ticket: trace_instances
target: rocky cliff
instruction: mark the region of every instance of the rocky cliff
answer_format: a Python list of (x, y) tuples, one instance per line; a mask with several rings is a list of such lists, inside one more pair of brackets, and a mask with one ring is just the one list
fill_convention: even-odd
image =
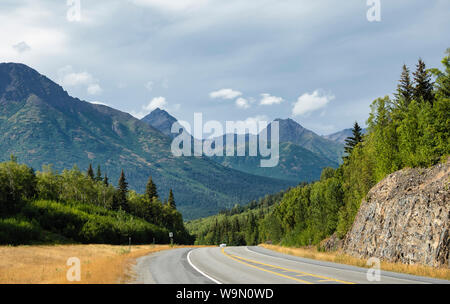
[(387, 261), (411, 264), (422, 264), (437, 267), (449, 267), (449, 257), (450, 237), (449, 232), (450, 200), (450, 157), (445, 164), (439, 164), (429, 169), (406, 169), (393, 173), (372, 188), (362, 203), (352, 228), (346, 236), (344, 244), (344, 252), (361, 258), (376, 257)]

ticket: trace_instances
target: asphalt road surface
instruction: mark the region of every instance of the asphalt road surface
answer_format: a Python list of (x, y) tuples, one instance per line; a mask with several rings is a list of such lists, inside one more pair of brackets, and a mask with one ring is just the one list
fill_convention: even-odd
[(380, 281), (368, 281), (367, 276), (368, 269), (334, 263), (296, 257), (279, 253), (259, 247), (229, 247), (185, 248), (163, 251), (139, 258), (135, 267), (137, 275), (136, 283), (190, 284), (323, 284), (353, 284), (357, 283), (368, 284), (378, 283), (385, 284), (397, 284), (450, 283), (450, 281), (434, 279), (390, 272), (381, 271)]

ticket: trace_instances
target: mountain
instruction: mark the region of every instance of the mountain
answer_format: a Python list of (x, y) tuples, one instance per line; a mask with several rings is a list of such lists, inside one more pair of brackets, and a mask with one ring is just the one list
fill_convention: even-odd
[[(220, 157), (214, 156), (213, 159), (224, 166), (248, 173), (252, 174), (297, 182), (311, 182), (319, 179), (323, 169), (327, 167), (337, 167), (338, 163), (322, 156), (316, 154), (308, 150), (290, 142), (281, 142), (279, 148), (279, 162), (277, 166), (273, 167), (261, 167), (260, 164), (261, 159), (267, 159), (260, 156), (253, 157), (245, 156), (241, 157), (233, 156), (226, 156)], [(248, 144), (246, 149), (248, 150)]]
[[(310, 151), (322, 157), (327, 158), (333, 162), (340, 163), (344, 152), (343, 144), (326, 139), (318, 135), (312, 131), (305, 128), (292, 119), (275, 119), (279, 124), (279, 136), (280, 142), (290, 142)], [(268, 134), (270, 134), (271, 124), (268, 125)]]
[[(306, 181), (310, 182), (319, 179), (322, 171), (325, 167), (337, 167), (341, 155), (342, 145), (324, 139), (312, 132), (306, 129), (291, 119), (277, 119), (280, 126), (280, 154), (279, 165), (272, 167), (260, 167), (261, 156), (252, 157), (248, 156), (214, 156), (212, 159), (224, 166), (251, 174), (296, 182)], [(162, 126), (167, 126), (160, 131), (169, 130), (171, 125), (176, 122), (175, 118), (165, 111), (157, 109), (141, 120), (148, 123), (153, 127), (158, 129)], [(248, 144), (250, 136), (259, 139), (257, 135), (246, 134), (245, 141), (247, 146), (245, 151), (248, 151)], [(216, 139), (222, 140), (225, 148), (226, 142), (226, 134)], [(306, 148), (294, 142), (306, 143)], [(234, 133), (235, 148), (237, 145), (237, 137)], [(268, 129), (270, 133), (270, 124)], [(332, 159), (328, 158), (329, 155)]]
[[(352, 130), (353, 129), (349, 128), (338, 132), (331, 134), (323, 136), (325, 138), (329, 140), (337, 142), (343, 144), (345, 144), (346, 137), (347, 138), (352, 136)], [(362, 129), (363, 134), (367, 133), (367, 129)]]
[(159, 108), (157, 108), (154, 110), (149, 114), (140, 120), (148, 124), (162, 133), (170, 137), (175, 137), (176, 135), (177, 134), (171, 132), (171, 128), (173, 124), (174, 123), (178, 121), (166, 111)]
[(103, 172), (107, 172), (111, 182), (116, 183), (123, 167), (131, 188), (143, 193), (148, 177), (152, 176), (162, 197), (166, 197), (171, 187), (174, 191), (177, 205), (185, 218), (190, 219), (210, 215), (224, 208), (232, 206), (236, 203), (245, 203), (269, 193), (273, 193), (290, 186), (294, 183), (270, 178), (252, 175), (225, 167), (205, 157), (174, 157), (170, 150), (171, 139), (154, 128), (128, 114), (103, 105), (94, 104), (72, 97), (60, 86), (26, 65), (13, 63), (0, 63), (0, 161), (7, 160), (12, 153), (16, 155), (20, 161), (40, 170), (44, 164), (53, 164), (55, 169), (62, 170), (76, 165), (84, 171), (91, 162), (94, 166), (101, 165)]

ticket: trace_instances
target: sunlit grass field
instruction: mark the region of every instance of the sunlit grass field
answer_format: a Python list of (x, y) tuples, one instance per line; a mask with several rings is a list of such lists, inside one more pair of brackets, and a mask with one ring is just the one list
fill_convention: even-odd
[[(0, 246), (0, 283), (5, 284), (49, 284), (53, 283), (58, 284), (76, 283), (87, 284), (109, 284), (124, 283), (132, 281), (133, 275), (131, 267), (134, 263), (136, 258), (142, 256), (152, 253), (178, 247), (167, 245), (144, 245), (130, 246), (94, 245), (55, 245), (53, 246)], [(81, 282), (69, 282), (66, 278), (66, 274), (70, 267), (66, 264), (69, 257), (76, 257), (80, 259), (81, 265)]]

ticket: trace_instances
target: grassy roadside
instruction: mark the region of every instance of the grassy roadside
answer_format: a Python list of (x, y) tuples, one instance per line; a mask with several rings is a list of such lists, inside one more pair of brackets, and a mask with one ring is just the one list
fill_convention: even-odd
[(79, 258), (81, 263), (81, 281), (75, 283), (88, 284), (106, 284), (125, 283), (132, 279), (131, 267), (138, 257), (163, 250), (182, 247), (184, 246), (154, 245), (149, 245), (123, 246), (101, 245), (55, 245), (51, 246), (0, 246), (0, 284), (47, 284), (51, 283), (62, 284), (73, 283), (67, 281), (66, 274), (70, 267), (66, 265), (68, 258), (73, 257)]
[[(264, 244), (260, 244), (259, 246), (278, 252), (295, 256), (319, 260), (344, 264), (367, 268), (368, 268), (366, 259), (361, 259), (350, 256), (338, 251), (334, 252), (320, 252), (314, 247), (307, 247), (295, 248)], [(410, 265), (398, 263), (392, 263), (381, 261), (381, 270), (396, 272), (422, 276), (450, 280), (450, 269), (446, 268), (436, 268), (420, 265)]]

